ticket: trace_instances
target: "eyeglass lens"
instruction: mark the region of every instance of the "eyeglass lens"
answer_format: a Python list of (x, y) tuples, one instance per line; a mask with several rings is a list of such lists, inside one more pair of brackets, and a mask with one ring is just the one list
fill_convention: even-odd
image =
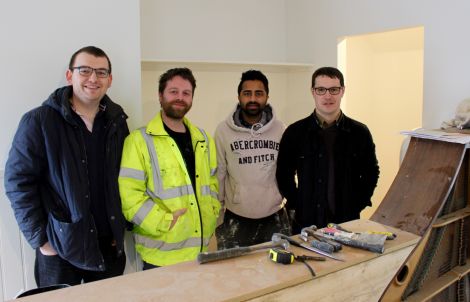
[(97, 77), (101, 78), (105, 78), (109, 76), (109, 70), (107, 69), (101, 68), (95, 69), (91, 67), (87, 66), (78, 66), (80, 67), (75, 67), (72, 69), (78, 69), (80, 75), (85, 76), (91, 76), (91, 75), (93, 72), (94, 71)]
[(313, 89), (315, 90), (315, 91), (318, 95), (322, 95), (326, 94), (327, 90), (331, 95), (336, 95), (340, 93), (341, 89), (341, 87), (333, 87), (329, 88), (321, 87), (317, 87)]

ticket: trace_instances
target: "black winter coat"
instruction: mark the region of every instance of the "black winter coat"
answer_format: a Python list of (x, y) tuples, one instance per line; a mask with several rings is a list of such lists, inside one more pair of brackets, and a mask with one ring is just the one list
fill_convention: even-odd
[[(58, 89), (39, 107), (25, 114), (21, 120), (10, 151), (5, 170), (5, 188), (19, 226), (25, 237), (32, 247), (36, 249), (48, 241), (61, 257), (77, 267), (88, 270), (104, 270), (104, 260), (99, 248), (95, 224), (90, 209), (90, 192), (88, 176), (86, 151), (82, 131), (73, 116), (69, 100), (72, 94), (72, 86), (67, 86)], [(127, 117), (122, 108), (105, 95), (100, 104), (107, 106), (104, 112), (105, 122), (105, 160), (103, 164), (106, 175), (104, 191), (106, 208), (110, 226), (117, 244), (118, 253), (122, 253), (125, 222), (122, 212), (117, 179), (119, 173), (123, 142), (129, 132), (126, 122)]]
[[(276, 177), (281, 194), (287, 199), (286, 208), (295, 210), (295, 220), (293, 224), (293, 231), (297, 233), (303, 228), (313, 224), (323, 228), (329, 222), (340, 223), (359, 218), (360, 211), (367, 206), (371, 206), (371, 199), (378, 180), (379, 170), (375, 152), (375, 146), (368, 128), (363, 124), (344, 115), (338, 123), (338, 133), (334, 147), (335, 190), (334, 190), (336, 210), (333, 216), (328, 211), (328, 203), (327, 199), (328, 189), (328, 162), (325, 147), (319, 135), (320, 129), (313, 112), (309, 117), (296, 122), (287, 128), (281, 140), (277, 164)], [(294, 181), (297, 174), (298, 186)]]

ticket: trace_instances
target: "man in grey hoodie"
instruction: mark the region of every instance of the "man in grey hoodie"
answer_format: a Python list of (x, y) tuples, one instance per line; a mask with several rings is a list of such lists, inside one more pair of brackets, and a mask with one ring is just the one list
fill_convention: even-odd
[(290, 226), (286, 212), (283, 206), (283, 198), (278, 190), (275, 175), (280, 140), (285, 128), (282, 122), (276, 119), (273, 108), (267, 103), (269, 96), (268, 80), (262, 72), (255, 70), (250, 70), (243, 73), (238, 88), (238, 103), (234, 111), (229, 115), (227, 119), (219, 124), (215, 133), (215, 139), (217, 150), (219, 190), (219, 199), (225, 207), (224, 221), (216, 230), (218, 248), (223, 249), (241, 246), (247, 246), (270, 241), (273, 233), (278, 232), (290, 235)]

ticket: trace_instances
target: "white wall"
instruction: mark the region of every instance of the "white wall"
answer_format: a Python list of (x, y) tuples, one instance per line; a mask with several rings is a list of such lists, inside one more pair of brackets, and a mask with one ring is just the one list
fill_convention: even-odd
[(138, 0), (84, 0), (80, 1), (60, 0), (26, 1), (1, 1), (0, 3), (0, 35), (1, 39), (0, 56), (0, 107), (0, 167), (2, 188), (0, 192), (0, 279), (1, 283), (0, 300), (11, 298), (21, 289), (35, 287), (32, 280), (32, 249), (22, 241), (10, 208), (3, 191), (3, 168), (12, 139), (20, 118), (26, 111), (40, 105), (54, 89), (65, 84), (64, 76), (69, 59), (73, 52), (84, 46), (95, 45), (103, 49), (109, 56), (113, 65), (113, 86), (108, 92), (113, 100), (122, 105), (130, 117), (130, 127), (141, 122), (140, 91), (140, 12)]
[(242, 70), (259, 69), (268, 75), (271, 92), (270, 101), (276, 110), (279, 117), (287, 124), (306, 116), (305, 108), (313, 109), (313, 102), (309, 88), (312, 69), (300, 61), (296, 61), (302, 67), (289, 65), (287, 61), (286, 10), (289, 1), (281, 0), (200, 0), (196, 1), (180, 0), (173, 1), (159, 0), (141, 0), (142, 56), (144, 61), (169, 61), (157, 70), (143, 70), (143, 94), (144, 120), (148, 120), (159, 108), (155, 94), (158, 77), (165, 68), (184, 66), (192, 67), (198, 82), (194, 105), (188, 116), (191, 120), (211, 133), (215, 130), (215, 126), (226, 117), (236, 103), (236, 90)]
[(142, 10), (142, 58), (148, 60), (189, 61), (193, 60), (224, 61), (275, 62), (284, 61), (286, 56), (286, 19), (285, 0), (199, 0), (195, 1), (181, 0), (141, 0)]
[(65, 84), (65, 73), (71, 54), (83, 46), (94, 45), (103, 49), (109, 56), (113, 65), (113, 85), (108, 92), (112, 99), (123, 106), (131, 119), (131, 125), (141, 119), (141, 108), (135, 104), (140, 102), (140, 31), (139, 0), (128, 1), (122, 0), (115, 1), (109, 0), (96, 1), (86, 0), (78, 2), (59, 0), (39, 1), (1, 1), (0, 6), (0, 35), (2, 42), (0, 49), (0, 65), (4, 71), (0, 73), (0, 126), (1, 130), (0, 143), (0, 166), (3, 167), (6, 155), (21, 115), (28, 110), (40, 105), (54, 89)]
[(200, 0), (196, 1), (180, 0), (171, 1), (161, 0), (141, 0), (142, 55), (143, 61), (168, 61), (168, 64), (163, 64), (157, 69), (143, 71), (143, 94), (144, 120), (148, 121), (159, 108), (155, 93), (159, 75), (168, 68), (182, 66), (189, 66), (195, 74), (198, 86), (194, 100), (194, 104), (188, 116), (195, 123), (212, 133), (218, 123), (227, 117), (229, 111), (233, 109), (237, 101), (236, 90), (242, 71), (250, 69), (258, 69), (266, 73), (270, 82), (270, 101), (280, 118), (287, 124), (305, 115), (305, 106), (312, 106), (313, 102), (309, 96), (309, 85), (311, 69), (299, 67), (279, 66), (286, 62), (286, 11), (287, 0)]
[[(287, 62), (311, 64), (315, 67), (337, 65), (337, 45), (342, 37), (420, 26), (424, 26), (424, 90), (423, 127), (439, 127), (441, 122), (452, 118), (456, 106), (461, 100), (470, 97), (470, 87), (467, 74), (470, 66), (470, 40), (466, 38), (470, 22), (470, 1), (454, 0), (447, 2), (435, 0), (407, 0), (387, 1), (365, 0), (354, 1), (344, 0), (247, 0), (237, 1), (221, 0), (177, 1), (155, 0), (142, 0), (142, 57), (146, 60), (248, 62)], [(306, 116), (306, 107), (295, 106), (288, 109), (291, 117)]]
[(424, 93), (423, 126), (435, 128), (439, 127), (442, 121), (447, 120), (453, 116), (456, 106), (461, 100), (470, 97), (470, 89), (468, 71), (470, 67), (470, 41), (467, 37), (470, 26), (470, 19), (467, 14), (470, 10), (470, 1), (462, 0), (445, 1), (431, 0), (420, 0), (412, 1), (404, 0), (388, 1), (366, 0), (355, 1), (343, 0), (298, 0), (294, 1), (286, 1), (287, 15), (287, 61), (311, 62), (317, 67), (327, 65), (336, 66), (337, 58), (336, 46), (340, 37), (419, 26), (424, 26)]

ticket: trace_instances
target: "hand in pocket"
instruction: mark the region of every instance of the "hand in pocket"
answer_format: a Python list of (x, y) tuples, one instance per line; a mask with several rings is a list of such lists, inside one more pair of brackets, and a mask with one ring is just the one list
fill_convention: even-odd
[(57, 253), (53, 247), (51, 246), (49, 242), (47, 242), (42, 246), (40, 247), (40, 251), (43, 255), (48, 256), (53, 256), (57, 255)]
[(173, 219), (170, 225), (170, 229), (169, 227), (170, 231), (176, 223), (179, 217), (186, 213), (187, 209), (186, 208), (182, 208), (177, 210), (172, 213), (173, 215)]

